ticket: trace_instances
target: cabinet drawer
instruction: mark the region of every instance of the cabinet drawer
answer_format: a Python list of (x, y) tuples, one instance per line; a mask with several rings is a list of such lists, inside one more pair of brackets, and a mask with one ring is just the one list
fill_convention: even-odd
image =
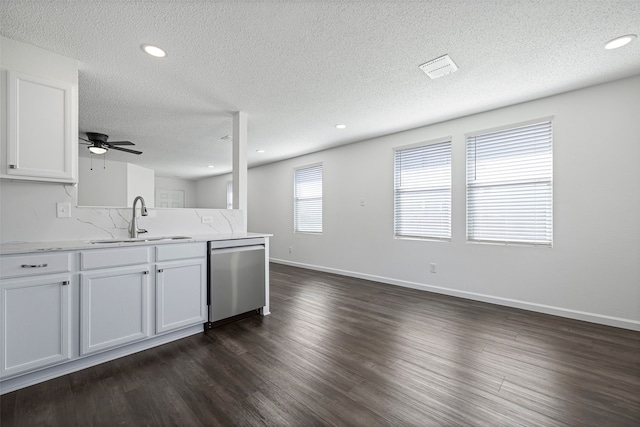
[(206, 242), (198, 242), (194, 243), (168, 244), (156, 247), (156, 261), (162, 261), (175, 260), (206, 257), (207, 251), (206, 246)]
[(2, 278), (13, 277), (29, 276), (54, 273), (63, 273), (71, 271), (71, 253), (49, 253), (47, 254), (19, 255), (13, 256), (2, 256), (0, 259), (0, 274)]
[(121, 248), (104, 250), (98, 250), (81, 252), (80, 257), (81, 270), (85, 270), (123, 266), (142, 264), (148, 263), (149, 255), (148, 247)]

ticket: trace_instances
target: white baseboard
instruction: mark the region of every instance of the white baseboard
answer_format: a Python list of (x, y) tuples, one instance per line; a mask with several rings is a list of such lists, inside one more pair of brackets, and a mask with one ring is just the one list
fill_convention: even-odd
[(547, 314), (627, 329), (636, 331), (640, 331), (640, 321), (592, 313), (535, 303), (488, 295), (419, 283), (363, 273), (290, 261), (286, 260), (271, 258), (270, 262), (325, 272), (368, 280), (393, 285), (473, 300), (532, 311)]

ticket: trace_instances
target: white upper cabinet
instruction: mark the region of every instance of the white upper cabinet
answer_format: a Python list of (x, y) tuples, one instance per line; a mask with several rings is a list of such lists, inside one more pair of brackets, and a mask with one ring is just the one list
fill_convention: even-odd
[(77, 124), (74, 115), (77, 108), (73, 105), (77, 98), (75, 86), (71, 83), (43, 78), (15, 71), (7, 70), (7, 128), (6, 173), (10, 178), (71, 183), (77, 182)]
[(40, 48), (0, 36), (0, 121), (0, 178), (11, 180), (36, 181), (69, 184), (78, 183), (78, 61)]

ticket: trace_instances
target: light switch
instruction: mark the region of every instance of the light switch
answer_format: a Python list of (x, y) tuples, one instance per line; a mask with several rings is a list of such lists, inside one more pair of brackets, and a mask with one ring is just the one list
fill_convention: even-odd
[(360, 206), (365, 206), (366, 202), (365, 204), (365, 198), (360, 198)]
[(60, 218), (70, 218), (71, 216), (70, 207), (70, 203), (66, 202), (59, 202), (56, 204), (57, 208), (57, 217)]

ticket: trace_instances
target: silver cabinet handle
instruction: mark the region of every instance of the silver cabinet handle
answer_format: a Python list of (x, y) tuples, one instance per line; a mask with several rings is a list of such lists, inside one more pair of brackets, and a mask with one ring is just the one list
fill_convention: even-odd
[(65, 286), (69, 285), (69, 281), (64, 281), (63, 280), (62, 285)]
[(21, 268), (39, 268), (46, 267), (49, 265), (46, 263), (42, 264), (23, 264), (22, 263)]

